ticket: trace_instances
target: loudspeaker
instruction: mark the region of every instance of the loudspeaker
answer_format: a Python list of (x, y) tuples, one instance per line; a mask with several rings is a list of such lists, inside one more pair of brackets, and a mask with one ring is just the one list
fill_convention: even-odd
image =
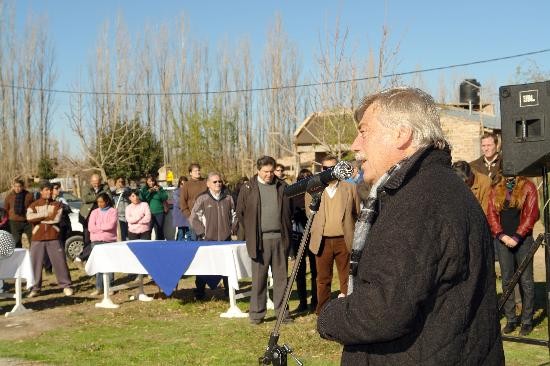
[(518, 175), (527, 176), (542, 176), (542, 166), (550, 167), (550, 81), (526, 84), (503, 86), (499, 88), (501, 117), (503, 173), (506, 176)]

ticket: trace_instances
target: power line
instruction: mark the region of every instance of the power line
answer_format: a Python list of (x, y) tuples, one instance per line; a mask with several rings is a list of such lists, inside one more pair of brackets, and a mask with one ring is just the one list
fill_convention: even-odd
[[(244, 89), (186, 92), (130, 92), (90, 91), (78, 91), (62, 89), (37, 88), (18, 85), (11, 85), (1, 84), (2, 87), (23, 90), (62, 94), (108, 95), (131, 96), (191, 96), (215, 94), (222, 94), (252, 92), (278, 90), (302, 88), (309, 87), (322, 86), (355, 82), (377, 79), (379, 76), (367, 76), (367, 77), (321, 82), (317, 82), (288, 85), (276, 87), (263, 87)], [(500, 57), (480, 60), (456, 64), (428, 68), (411, 71), (400, 72), (382, 75), (383, 78), (402, 76), (456, 68), (494, 62), (550, 52), (549, 48), (540, 50)]]

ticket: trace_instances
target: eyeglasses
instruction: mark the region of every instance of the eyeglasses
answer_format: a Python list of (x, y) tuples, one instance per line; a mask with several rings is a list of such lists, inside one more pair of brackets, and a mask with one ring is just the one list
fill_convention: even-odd
[(335, 166), (322, 166), (322, 169), (323, 171), (328, 170), (333, 168)]
[(217, 181), (212, 181), (213, 184), (223, 184), (223, 181), (219, 180), (215, 180)]

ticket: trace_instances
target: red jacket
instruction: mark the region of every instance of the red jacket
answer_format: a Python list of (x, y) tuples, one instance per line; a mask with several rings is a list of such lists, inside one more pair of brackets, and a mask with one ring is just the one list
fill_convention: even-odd
[[(525, 237), (531, 234), (534, 226), (539, 217), (538, 196), (536, 187), (530, 180), (525, 180), (522, 189), (522, 195), (526, 197), (521, 209), (520, 218), (520, 223), (516, 230), (516, 236), (521, 240), (525, 239)], [(491, 190), (487, 217), (493, 236), (499, 238), (503, 231), (500, 220), (500, 212), (495, 206), (495, 198), (497, 186), (496, 186)]]

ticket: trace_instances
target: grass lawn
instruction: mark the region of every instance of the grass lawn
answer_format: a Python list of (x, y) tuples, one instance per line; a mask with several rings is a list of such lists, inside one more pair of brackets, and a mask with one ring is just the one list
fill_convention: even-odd
[[(250, 325), (247, 319), (220, 319), (219, 314), (227, 310), (227, 301), (220, 299), (223, 293), (219, 290), (208, 292), (214, 299), (198, 303), (192, 299), (193, 278), (183, 279), (174, 298), (146, 303), (128, 300), (128, 296), (136, 291), (126, 290), (115, 295), (114, 300), (122, 306), (115, 310), (97, 309), (93, 306), (94, 300), (86, 296), (93, 288), (93, 281), (79, 269), (71, 268), (71, 274), (76, 284), (77, 292), (73, 298), (65, 298), (56, 290), (36, 299), (25, 299), (25, 304), (37, 311), (19, 318), (0, 319), (0, 357), (31, 361), (35, 364), (68, 365), (254, 365), (263, 353), (275, 321), (269, 321), (260, 325)], [(316, 316), (312, 314), (295, 316), (295, 322), (281, 326), (281, 336), (279, 344), (288, 343), (294, 350), (294, 354), (307, 365), (338, 365), (341, 349), (340, 345), (322, 340), (316, 332)], [(548, 350), (544, 347), (504, 342), (507, 365), (541, 365), (549, 361)], [(536, 327), (531, 337), (545, 339), (547, 319), (541, 307), (544, 296), (543, 284), (537, 283), (537, 304)], [(245, 299), (237, 302), (243, 311), (247, 310), (249, 302)], [(0, 306), (9, 309), (14, 301), (0, 300)], [(33, 322), (46, 324), (43, 330), (37, 331)], [(51, 283), (56, 277), (46, 275), (46, 283)], [(297, 308), (297, 300), (292, 299), (290, 309)], [(154, 292), (154, 287), (150, 284), (146, 289), (149, 293)], [(288, 365), (293, 365), (294, 361), (289, 357)], [(54, 309), (44, 309), (52, 305)]]

